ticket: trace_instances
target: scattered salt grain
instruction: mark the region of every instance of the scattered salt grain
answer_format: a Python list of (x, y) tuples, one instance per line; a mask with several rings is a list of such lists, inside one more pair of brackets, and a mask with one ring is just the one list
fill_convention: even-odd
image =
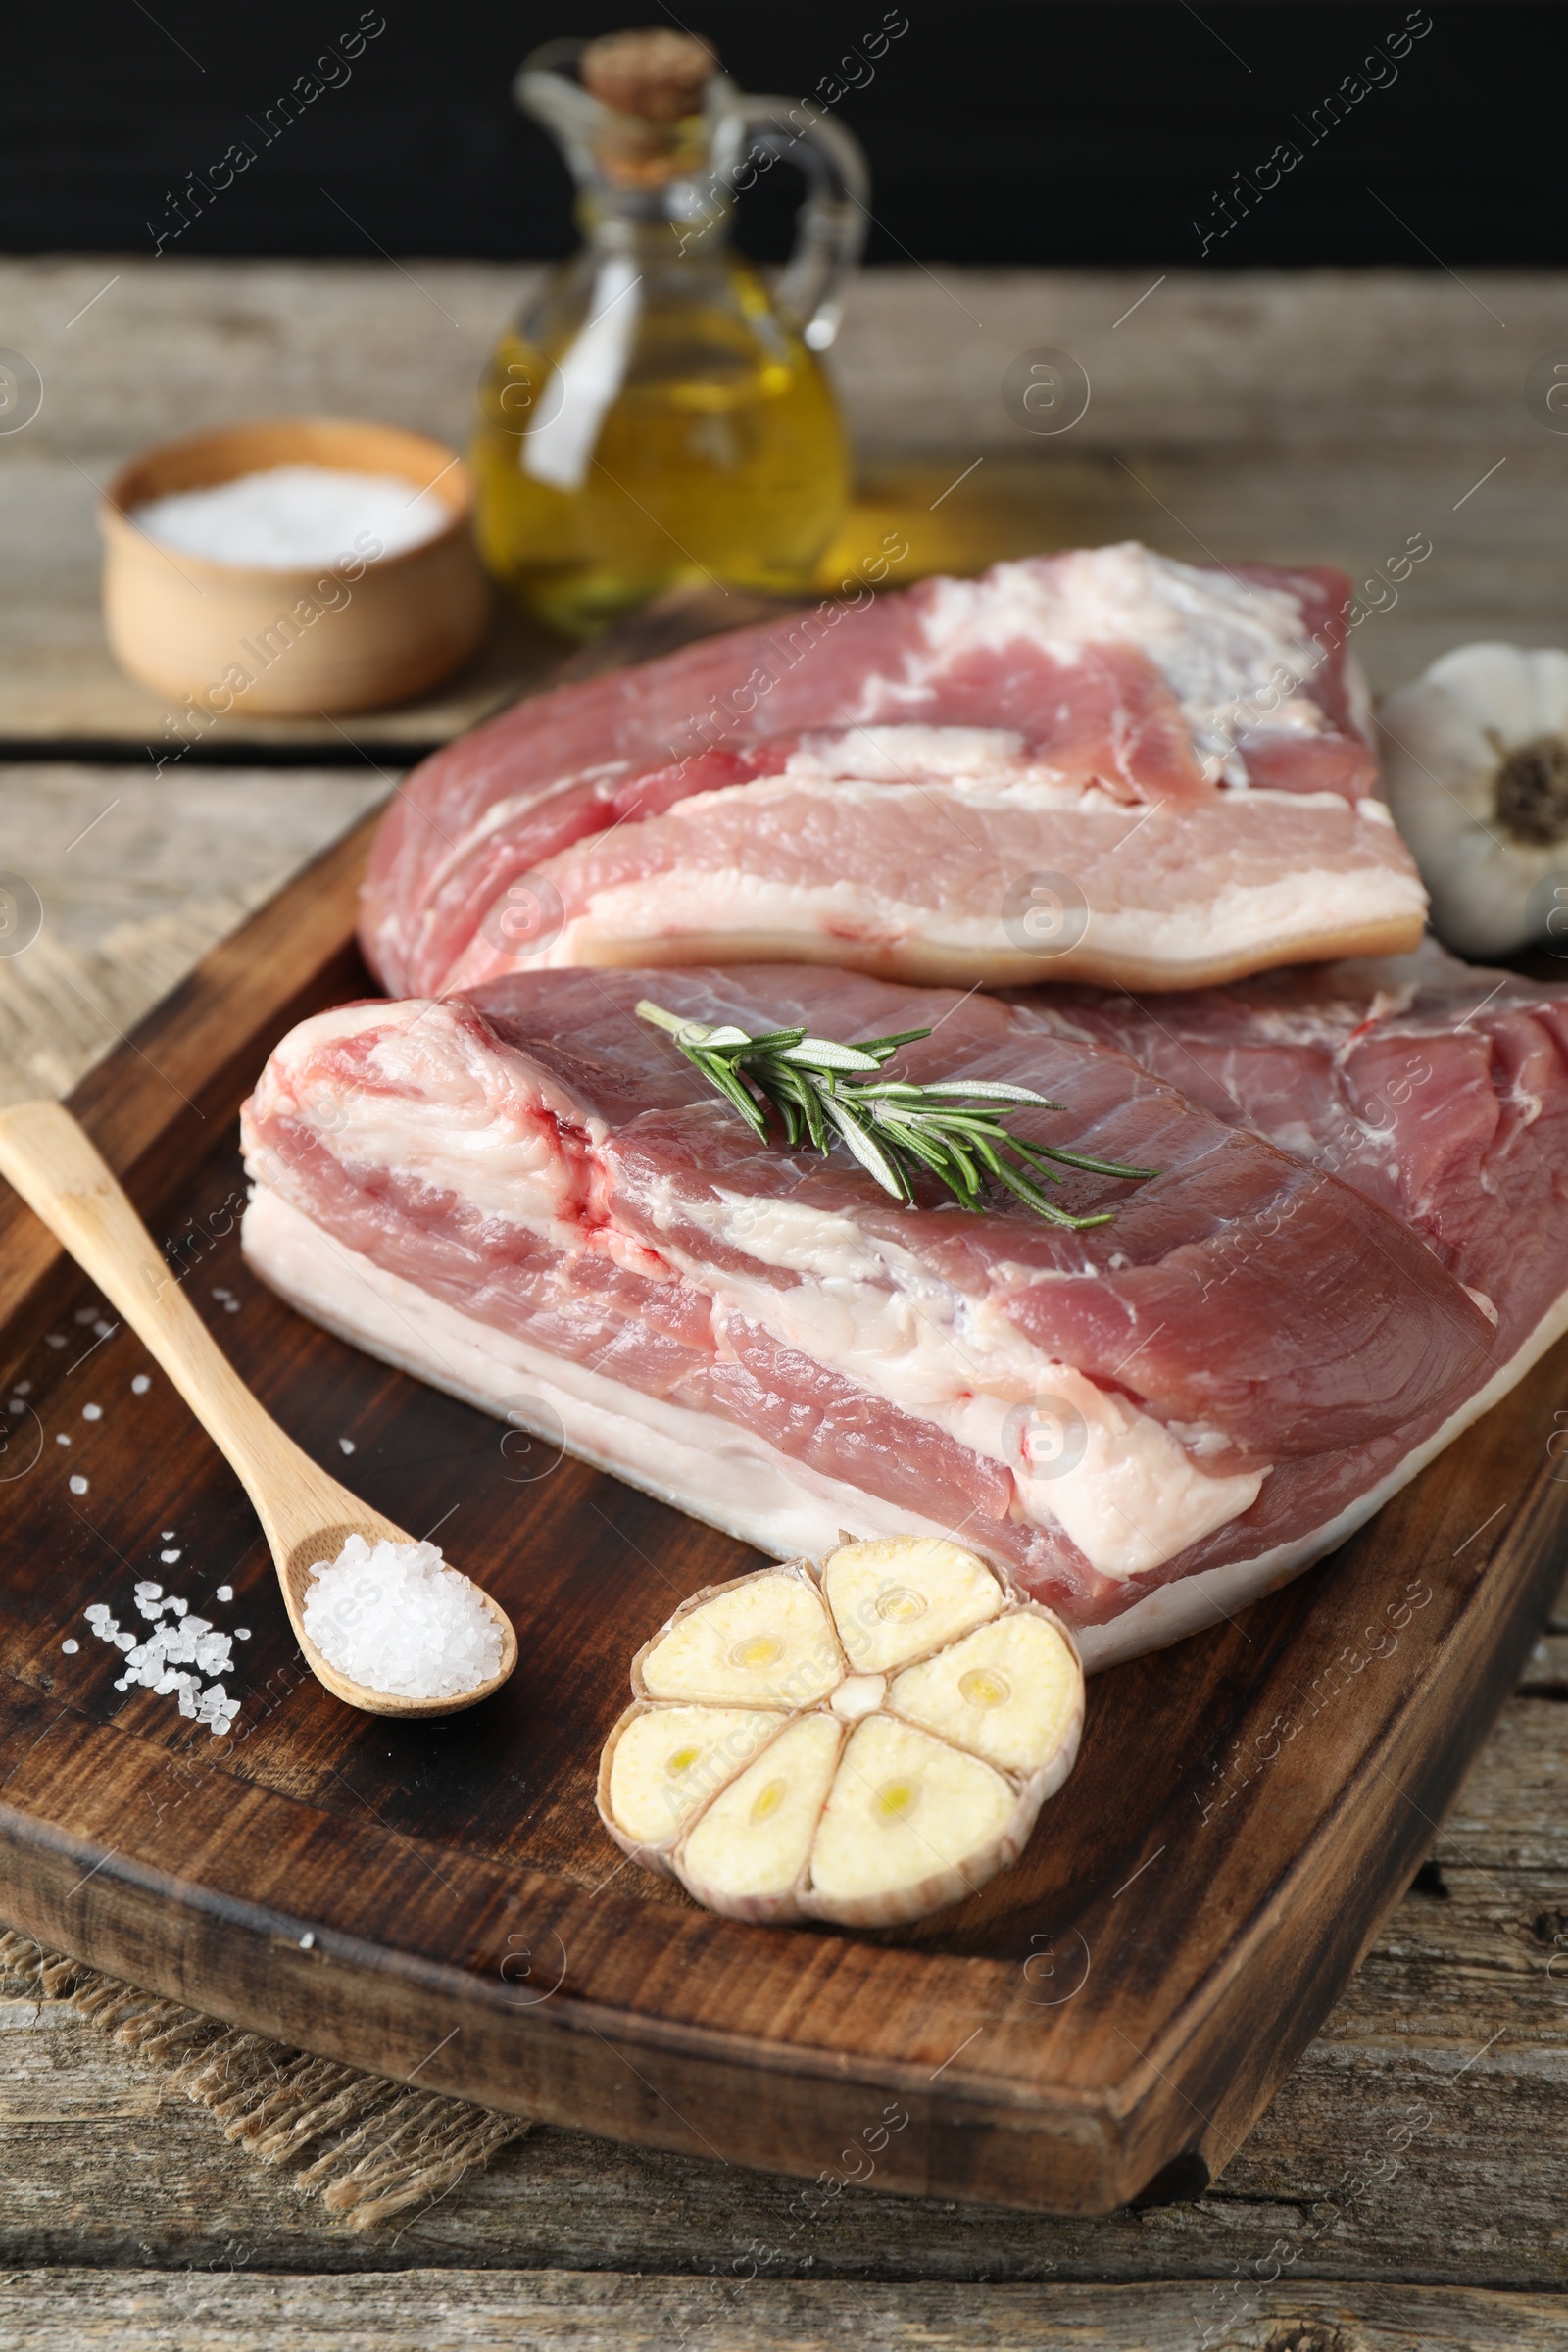
[(240, 1300), (230, 1298), (225, 1303), (225, 1311), (232, 1313), (238, 1312), (240, 1308)]
[(55, 1441), (58, 1446), (70, 1446), (72, 1443), (70, 1435), (66, 1433), (57, 1433)]
[(338, 1441), (341, 1451), (346, 1455), (352, 1455), (356, 1449), (356, 1445), (354, 1441), (346, 1437), (340, 1437)]
[(166, 1544), (173, 1541), (177, 1531), (170, 1530), (162, 1531), (162, 1539)]
[(19, 1395), (11, 1397), (8, 1402), (8, 1412), (14, 1415), (20, 1415), (26, 1409), (24, 1397)]
[(182, 1556), (179, 1547), (167, 1547), (160, 1552), (161, 1562), (166, 1565), (172, 1565)]
[(15, 1393), (19, 1397), (24, 1398), (31, 1394), (33, 1384), (29, 1381), (21, 1381), (16, 1384)]
[(429, 539), (446, 526), (450, 511), (427, 491), (413, 491), (406, 478), (305, 465), (284, 465), (252, 472), (212, 487), (172, 494), (135, 508), (132, 518), (138, 527), (163, 545), (220, 563), (274, 569), (344, 564), (354, 555), (356, 539), (379, 542), (379, 554), (393, 556)]
[(89, 1481), (85, 1476), (74, 1474), (69, 1479), (69, 1488), (73, 1494), (80, 1495), (88, 1493)]
[(99, 1339), (107, 1338), (115, 1327), (106, 1319), (100, 1318), (93, 1322), (92, 1328)]
[(215, 1286), (211, 1290), (211, 1295), (215, 1299), (227, 1300), (234, 1295), (227, 1288)]
[(79, 1644), (75, 1639), (67, 1639), (61, 1643), (63, 1654), (75, 1655), (79, 1650)]
[(308, 1932), (299, 1938), (299, 1948), (307, 1951), (314, 1948), (316, 1940), (314, 1932)]
[(67, 1336), (62, 1334), (50, 1333), (46, 1335), (46, 1344), (53, 1348), (59, 1349), (64, 1348), (67, 1344)]
[(95, 1321), (98, 1312), (96, 1308), (90, 1306), (75, 1311), (73, 1319), (79, 1327), (91, 1324)]
[(241, 1641), (247, 1641), (251, 1639), (251, 1628), (234, 1628), (234, 1639)]
[(145, 1374), (135, 1375), (130, 1383), (131, 1393), (138, 1396), (147, 1393), (151, 1385), (149, 1376)]
[(233, 1588), (226, 1584), (217, 1588), (216, 1596), (220, 1601), (227, 1602), (233, 1599)]
[[(189, 1613), (187, 1601), (177, 1596), (162, 1597), (162, 1588), (144, 1579), (135, 1589), (136, 1607), (154, 1628), (139, 1643), (133, 1635), (122, 1631), (104, 1604), (94, 1604), (84, 1615), (97, 1637), (112, 1643), (125, 1655), (125, 1676), (114, 1685), (118, 1690), (139, 1685), (162, 1696), (175, 1696), (180, 1715), (206, 1725), (215, 1738), (225, 1735), (240, 1711), (239, 1701), (230, 1697), (220, 1680), (212, 1679), (229, 1672), (233, 1665), (231, 1638), (217, 1631), (209, 1620)], [(167, 1608), (176, 1621), (168, 1625), (158, 1622)]]
[(96, 1403), (90, 1402), (83, 1406), (81, 1417), (88, 1422), (94, 1422), (102, 1418), (102, 1407)]
[(330, 1664), (352, 1680), (388, 1694), (418, 1698), (455, 1698), (500, 1672), (502, 1646), (500, 1631), (470, 1580), (444, 1564), (440, 1548), (431, 1544), (396, 1544), (381, 1540), (372, 1547), (358, 1534), (351, 1536), (333, 1563), (317, 1562), (305, 1596), (304, 1629)]

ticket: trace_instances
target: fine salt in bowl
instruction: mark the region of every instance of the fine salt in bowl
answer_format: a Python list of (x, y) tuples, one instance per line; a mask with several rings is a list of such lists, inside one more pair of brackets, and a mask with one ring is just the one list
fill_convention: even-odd
[[(470, 533), (471, 484), (466, 466), (440, 442), (395, 428), (341, 419), (286, 418), (249, 423), (162, 445), (132, 458), (110, 482), (98, 509), (104, 542), (103, 606), (109, 645), (121, 666), (137, 681), (190, 708), (205, 725), (232, 711), (265, 716), (362, 710), (407, 700), (440, 683), (473, 654), (485, 633), (491, 604)], [(154, 540), (132, 517), (149, 502), (278, 467), (302, 465), (403, 479), (443, 509), (442, 526), (417, 544), (377, 558), (350, 544), (329, 564), (267, 567), (219, 561)]]

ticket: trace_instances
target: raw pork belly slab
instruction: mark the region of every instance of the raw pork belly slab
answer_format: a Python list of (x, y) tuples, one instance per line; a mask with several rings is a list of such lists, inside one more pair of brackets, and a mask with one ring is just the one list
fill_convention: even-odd
[[(1397, 1211), (1189, 1098), (1114, 1047), (1056, 1030), (1027, 1007), (801, 966), (669, 972), (542, 972), (486, 984), (468, 1000), (360, 1004), (313, 1017), (278, 1046), (243, 1117), (253, 1195), (244, 1245), (256, 1270), (307, 1314), (447, 1390), (548, 1430), (557, 1422), (572, 1449), (779, 1556), (830, 1547), (839, 1530), (960, 1532), (1079, 1627), (1097, 1663), (1170, 1640), (1318, 1555), (1398, 1480), (1413, 1449), (1485, 1394), (1503, 1368), (1493, 1316)], [(1142, 1186), (1073, 1174), (1060, 1190), (1068, 1207), (1115, 1209), (1112, 1224), (1068, 1233), (1008, 1200), (974, 1217), (937, 1194), (913, 1208), (889, 1200), (851, 1160), (764, 1147), (633, 1006), (648, 990), (685, 1016), (852, 1038), (941, 1023), (895, 1065), (912, 1077), (1021, 1081), (1066, 1106), (1022, 1114), (1018, 1131), (1162, 1172)]]
[(1338, 572), (1195, 568), (1130, 544), (1000, 565), (979, 580), (943, 579), (703, 642), (668, 658), (524, 701), (416, 769), (382, 823), (366, 887), (361, 938), (371, 966), (393, 994), (446, 995), (523, 968), (783, 960), (820, 962), (915, 982), (999, 985), (1067, 977), (1163, 989), (1202, 986), (1278, 963), (1413, 949), (1426, 906), (1416, 869), (1376, 792), (1363, 691), (1344, 651), (1347, 581)]

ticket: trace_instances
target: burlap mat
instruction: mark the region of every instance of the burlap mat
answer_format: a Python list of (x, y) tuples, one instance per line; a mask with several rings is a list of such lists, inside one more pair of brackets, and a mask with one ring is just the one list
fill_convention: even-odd
[(225, 2136), (256, 2160), (294, 2168), (294, 2183), (356, 2230), (368, 2230), (409, 2206), (438, 2196), (530, 2129), (530, 2123), (351, 2069), (246, 2032), (95, 1971), (16, 1932), (0, 1930), (0, 1989), (9, 1995), (69, 2004), (130, 2061), (155, 2067), (216, 2118)]

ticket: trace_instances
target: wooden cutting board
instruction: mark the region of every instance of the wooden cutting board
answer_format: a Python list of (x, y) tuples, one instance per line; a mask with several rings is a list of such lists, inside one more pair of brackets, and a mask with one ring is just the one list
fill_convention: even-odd
[[(594, 1816), (593, 1773), (637, 1646), (686, 1593), (758, 1564), (747, 1548), (632, 1491), (368, 1359), (292, 1315), (243, 1268), (236, 1111), (274, 1041), (310, 1010), (371, 990), (353, 944), (356, 891), (374, 820), (347, 837), (208, 958), (72, 1098), (226, 1350), (291, 1434), (373, 1504), (478, 1573), (516, 1621), (522, 1658), (508, 1689), (473, 1714), (407, 1727), (352, 1715), (304, 1673), (245, 1497), (134, 1338), (115, 1326), (41, 1227), (0, 1187), (0, 1404), (15, 1398), (0, 1458), (0, 1917), (104, 1969), (290, 2043), (436, 2089), (623, 2139), (802, 2175), (801, 2224), (847, 2183), (1080, 2214), (1197, 2195), (1227, 2160), (1323, 2018), (1421, 1857), (1521, 1666), (1562, 1575), (1568, 1481), (1552, 1454), (1568, 1392), (1567, 1343), (1327, 1563), (1212, 1633), (1095, 1680), (1081, 1763), (1014, 1871), (917, 1929), (872, 1935), (757, 1929), (717, 1920), (620, 1858)], [(244, 1704), (234, 1736), (216, 1741), (152, 1691), (114, 1689), (120, 1658), (83, 1621), (95, 1601), (137, 1630), (132, 1588), (145, 1577), (225, 1628), (248, 1627), (229, 1687)], [(579, 661), (581, 670), (715, 626), (701, 598)], [(756, 616), (727, 599), (716, 625)]]

